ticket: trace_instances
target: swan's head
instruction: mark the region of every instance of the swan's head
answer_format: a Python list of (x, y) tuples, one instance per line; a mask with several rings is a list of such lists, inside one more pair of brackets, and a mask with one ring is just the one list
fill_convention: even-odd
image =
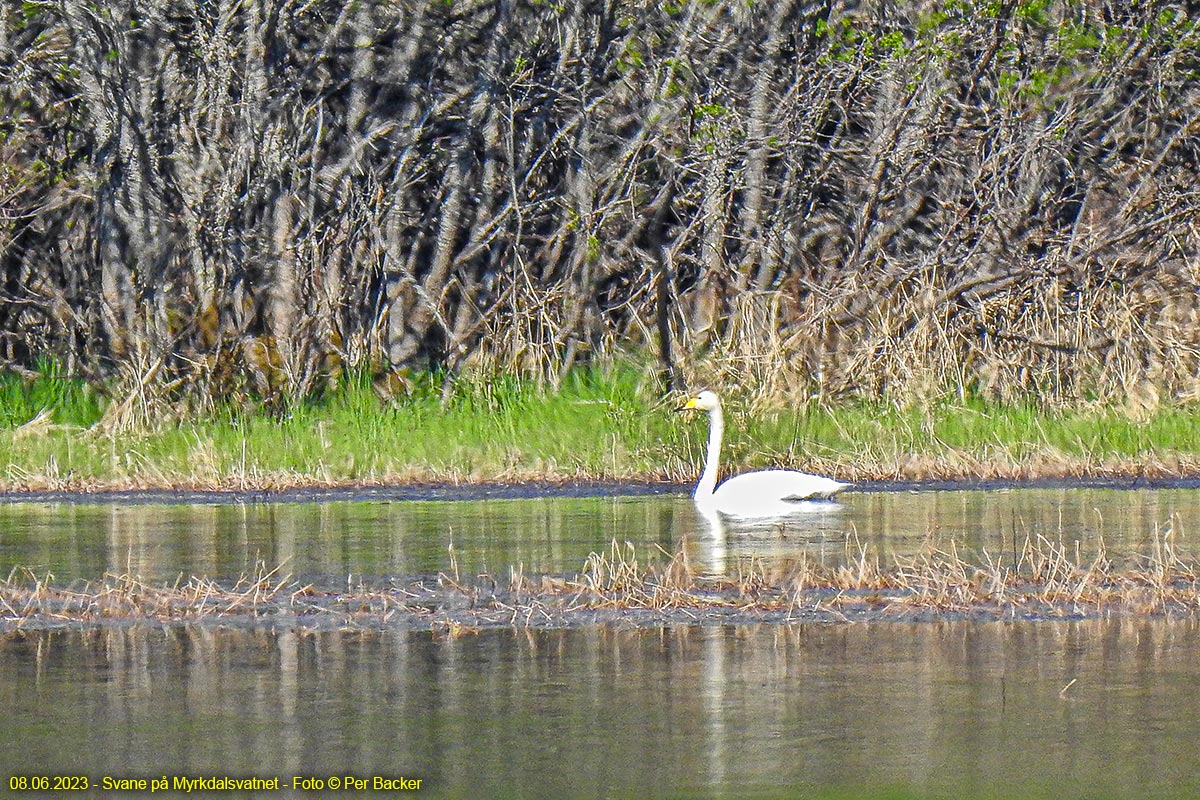
[(709, 390), (704, 390), (694, 397), (690, 398), (684, 406), (685, 409), (692, 409), (711, 412), (720, 409), (720, 401), (718, 396), (713, 392)]

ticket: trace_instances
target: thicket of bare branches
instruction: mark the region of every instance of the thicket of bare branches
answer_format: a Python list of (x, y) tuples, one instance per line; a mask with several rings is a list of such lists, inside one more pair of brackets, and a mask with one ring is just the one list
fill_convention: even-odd
[(1088, 0), (923, 0), (846, 3), (620, 0), (555, 4), (533, 0), (124, 0), (114, 3), (53, 0), (0, 5), (0, 365), (26, 370), (48, 356), (78, 373), (169, 397), (304, 396), (351, 368), (441, 367), (452, 373), (474, 363), (555, 379), (575, 362), (612, 348), (644, 345), (668, 367), (784, 397), (860, 393), (902, 396), (954, 387), (1006, 395), (1035, 391), (1067, 398), (1133, 396), (1142, 404), (1200, 394), (1200, 33), (1185, 6)]

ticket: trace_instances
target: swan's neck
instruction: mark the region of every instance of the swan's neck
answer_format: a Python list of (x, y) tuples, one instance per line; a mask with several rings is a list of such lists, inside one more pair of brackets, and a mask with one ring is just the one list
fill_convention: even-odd
[(694, 498), (698, 500), (713, 495), (716, 485), (719, 467), (719, 455), (723, 434), (723, 415), (719, 407), (709, 411), (710, 426), (706, 460), (705, 466), (694, 493)]

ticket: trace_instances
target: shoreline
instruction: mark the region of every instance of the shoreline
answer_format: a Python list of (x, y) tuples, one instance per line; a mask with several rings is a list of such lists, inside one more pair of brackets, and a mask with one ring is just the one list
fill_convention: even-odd
[[(43, 503), (114, 505), (178, 504), (223, 505), (283, 503), (378, 502), (440, 501), (444, 502), (549, 498), (633, 497), (678, 495), (689, 496), (694, 484), (670, 481), (569, 479), (553, 480), (541, 478), (528, 480), (400, 481), (393, 483), (346, 483), (298, 482), (294, 485), (234, 488), (214, 486), (131, 487), (103, 485), (55, 488), (0, 488), (0, 505)], [(1107, 475), (1055, 476), (1024, 478), (971, 478), (915, 480), (882, 479), (855, 482), (848, 493), (871, 493), (997, 491), (1036, 489), (1108, 489), (1113, 490), (1200, 489), (1200, 475)]]
[[(283, 417), (258, 409), (224, 409), (119, 430), (60, 401), (47, 409), (18, 393), (8, 417), (21, 422), (0, 432), (0, 502), (32, 500), (110, 502), (155, 500), (212, 502), (371, 497), (402, 499), (690, 491), (705, 461), (708, 426), (704, 420), (675, 413), (678, 397), (664, 398), (650, 390), (640, 370), (583, 371), (555, 392), (502, 382), (460, 381), (449, 404), (430, 389), (384, 404), (369, 384), (349, 383), (319, 402), (300, 404)], [(728, 436), (721, 453), (724, 475), (766, 468), (793, 469), (859, 485), (865, 491), (983, 488), (1048, 485), (1143, 486), (1200, 486), (1200, 406), (1164, 406), (1140, 422), (1109, 406), (1054, 406), (945, 399), (905, 406), (864, 400), (760, 410), (736, 397), (726, 404)]]

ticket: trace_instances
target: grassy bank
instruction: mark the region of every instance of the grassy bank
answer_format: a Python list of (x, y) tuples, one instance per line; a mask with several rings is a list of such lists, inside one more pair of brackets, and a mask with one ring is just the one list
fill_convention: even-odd
[[(161, 409), (142, 425), (121, 429), (110, 424), (106, 400), (79, 384), (48, 373), (37, 379), (0, 378), (0, 489), (136, 487), (260, 488), (359, 483), (544, 479), (557, 480), (632, 478), (688, 482), (699, 472), (707, 429), (705, 419), (675, 413), (676, 402), (658, 397), (653, 379), (632, 367), (575, 372), (554, 392), (513, 379), (461, 380), (446, 398), (433, 378), (417, 378), (403, 399), (382, 403), (367, 379), (352, 381), (325, 397), (272, 414), (257, 408), (226, 408), (199, 415)], [(734, 394), (727, 399), (726, 471), (776, 465), (820, 472), (851, 480), (900, 478), (1019, 477), (1114, 474), (1175, 475), (1200, 473), (1200, 409), (1165, 405), (1137, 422), (1122, 409), (1098, 405), (1072, 406), (1004, 405), (954, 397), (901, 407), (884, 403), (811, 404), (800, 408), (760, 409)]]

